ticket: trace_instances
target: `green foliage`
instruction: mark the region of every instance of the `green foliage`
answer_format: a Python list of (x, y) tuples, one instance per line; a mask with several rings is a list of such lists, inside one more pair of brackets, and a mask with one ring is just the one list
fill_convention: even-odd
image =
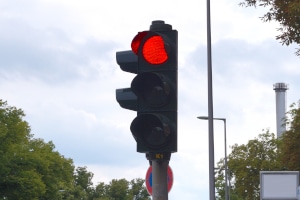
[(36, 164), (37, 164), (35, 168), (37, 169), (39, 173), (43, 175), (43, 179), (42, 179), (46, 186), (46, 192), (43, 198), (46, 199), (56, 199), (59, 194), (59, 190), (65, 189), (63, 190), (69, 189), (73, 187), (72, 183), (74, 178), (73, 175), (74, 167), (72, 159), (67, 159), (54, 150), (55, 146), (52, 142), (44, 143), (42, 139), (37, 139), (31, 141), (37, 149), (31, 148), (31, 152), (36, 154), (35, 160)]
[(110, 183), (106, 185), (106, 184), (102, 182), (97, 185), (95, 191), (94, 200), (133, 200), (131, 199), (140, 200), (150, 200), (149, 195), (146, 189), (143, 185), (144, 184), (144, 180), (140, 179), (135, 179), (130, 181), (130, 182), (124, 179), (113, 179)]
[(130, 188), (131, 188), (129, 192), (130, 195), (135, 197), (136, 200), (149, 200), (149, 195), (147, 191), (144, 186), (144, 180), (142, 179), (135, 179), (130, 181)]
[(128, 194), (129, 185), (127, 180), (123, 179), (118, 180), (114, 179), (110, 182), (110, 187), (108, 189), (108, 193), (111, 198), (121, 200), (125, 200), (125, 199)]
[(30, 128), (27, 122), (23, 120), (24, 114), (22, 110), (7, 105), (7, 102), (0, 100), (0, 199), (13, 200), (17, 199), (20, 200), (81, 200), (131, 200), (135, 197), (136, 200), (149, 200), (149, 196), (143, 184), (145, 182), (141, 179), (130, 180), (130, 182), (124, 179), (116, 180), (112, 180), (108, 185), (101, 183), (94, 188), (92, 183), (93, 173), (87, 171), (87, 167), (77, 167), (74, 173), (74, 165), (72, 159), (65, 158), (59, 152), (55, 151), (55, 146), (51, 141), (46, 143), (41, 139), (34, 139), (30, 132)]
[(36, 172), (33, 166), (27, 166), (29, 153), (27, 150), (30, 144), (30, 138), (31, 138), (29, 125), (24, 121), (22, 119), (25, 115), (22, 110), (8, 106), (6, 102), (0, 100), (0, 170), (0, 197), (5, 197), (9, 199), (37, 199), (37, 197), (45, 193), (45, 185), (42, 181), (42, 176)]
[[(276, 36), (276, 39), (281, 41), (282, 44), (288, 45), (292, 43), (300, 44), (300, 0), (245, 0), (239, 5), (246, 6), (252, 6), (257, 7), (255, 6), (269, 7), (269, 11), (261, 17), (264, 22), (272, 21), (273, 20), (279, 22), (280, 26), (281, 27), (277, 29), (283, 34)], [(296, 54), (298, 56), (300, 56), (300, 49), (297, 49)]]
[(87, 190), (93, 185), (92, 181), (93, 175), (93, 173), (87, 171), (87, 167), (78, 167), (76, 170), (75, 177), (76, 185), (80, 186), (81, 187), (85, 190)]
[(300, 102), (299, 100), (298, 104), (292, 104), (290, 108), (292, 109), (287, 113), (289, 117), (286, 121), (286, 125), (289, 126), (289, 130), (282, 134), (281, 139), (281, 157), (280, 157), (283, 167), (288, 170), (300, 171), (300, 142), (299, 144), (300, 138)]
[[(255, 200), (259, 200), (260, 198), (259, 194), (260, 190), (259, 183), (259, 175), (260, 171), (278, 170), (282, 168), (278, 160), (278, 155), (277, 150), (278, 142), (273, 133), (271, 133), (267, 129), (263, 134), (259, 134), (258, 138), (251, 140), (245, 145), (238, 145), (236, 144), (232, 146), (232, 151), (228, 157), (229, 178), (231, 185), (230, 192), (232, 199)], [(224, 199), (224, 163), (222, 159), (218, 164), (219, 171), (217, 173), (216, 183), (218, 194), (218, 199)]]
[(72, 160), (66, 159), (54, 150), (54, 145), (52, 142), (46, 143), (40, 139), (33, 139), (30, 133), (30, 128), (27, 122), (22, 119), (25, 115), (22, 110), (7, 105), (7, 102), (0, 100), (0, 182), (0, 198), (25, 200), (40, 199), (57, 199), (60, 187), (70, 187), (73, 179), (73, 174), (74, 168)]
[[(232, 146), (232, 151), (228, 157), (229, 178), (231, 183), (230, 192), (231, 199), (241, 200), (254, 200), (259, 199), (260, 186), (259, 173), (261, 171), (280, 171), (285, 170), (296, 171), (300, 171), (300, 142), (300, 101), (296, 104), (292, 104), (288, 113), (288, 117), (285, 122), (289, 128), (286, 132), (282, 134), (281, 138), (276, 139), (273, 133), (270, 133), (268, 129), (253, 140), (249, 140), (247, 144), (238, 145), (236, 144)], [(219, 200), (224, 199), (224, 159), (221, 159), (218, 163), (218, 170), (216, 176), (216, 186)]]
[(73, 194), (76, 198), (83, 199), (93, 199), (94, 191), (92, 180), (94, 174), (92, 172), (88, 172), (87, 169), (87, 167), (77, 167), (74, 175), (75, 181), (75, 187), (73, 193)]
[(218, 175), (216, 176), (215, 180), (215, 187), (218, 194), (217, 196), (217, 200), (225, 199), (225, 171), (224, 159), (220, 159), (220, 160), (217, 164), (216, 170), (218, 170), (214, 173)]

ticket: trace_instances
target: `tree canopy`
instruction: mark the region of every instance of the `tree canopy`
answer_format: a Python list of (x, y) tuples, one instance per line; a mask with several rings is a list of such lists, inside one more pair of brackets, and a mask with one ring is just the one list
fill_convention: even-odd
[(130, 181), (128, 181), (124, 179), (114, 179), (108, 184), (106, 184), (102, 182), (97, 185), (95, 189), (94, 200), (108, 200), (112, 199), (123, 200), (150, 200), (150, 197), (146, 189), (143, 185), (145, 180), (138, 178)]
[[(260, 200), (259, 191), (260, 191), (259, 184), (259, 175), (260, 171), (278, 170), (281, 168), (278, 161), (277, 146), (278, 142), (273, 133), (270, 133), (269, 130), (265, 130), (262, 134), (250, 141), (246, 144), (239, 145), (235, 144), (231, 147), (232, 151), (228, 157), (229, 178), (231, 186), (231, 190), (230, 192), (232, 199), (255, 200)], [(225, 188), (224, 187), (225, 184), (224, 179), (224, 158), (218, 162), (217, 181), (216, 185), (218, 193), (218, 199), (224, 199)]]
[(72, 182), (74, 168), (72, 159), (67, 159), (54, 150), (54, 144), (51, 142), (46, 143), (41, 139), (34, 139), (30, 133), (30, 128), (27, 122), (22, 119), (25, 115), (23, 111), (14, 107), (8, 106), (6, 102), (0, 100), (0, 197), (8, 199), (57, 199), (58, 193), (59, 190), (64, 187), (70, 187)]
[[(300, 45), (300, 0), (245, 0), (239, 4), (245, 6), (252, 6), (256, 7), (258, 6), (265, 7), (269, 8), (268, 12), (264, 14), (261, 18), (264, 22), (273, 21), (273, 20), (279, 22), (280, 26), (281, 27), (277, 29), (282, 33), (275, 38), (280, 41), (283, 45), (289, 45), (293, 43)], [(300, 56), (300, 49), (298, 48), (296, 52), (296, 56)]]
[(65, 157), (55, 150), (55, 145), (51, 142), (46, 142), (42, 139), (33, 138), (29, 124), (23, 118), (25, 115), (22, 110), (8, 105), (7, 102), (0, 100), (0, 199), (13, 200), (47, 200), (51, 199), (60, 200), (64, 199), (71, 200), (75, 200), (79, 199), (86, 200), (108, 200), (112, 199), (123, 200), (132, 200), (134, 196), (136, 200), (148, 200), (149, 196), (144, 186), (144, 180), (140, 179), (136, 179), (129, 181), (124, 179), (116, 180), (112, 180), (110, 184), (100, 183), (94, 187), (92, 181), (93, 173), (88, 171), (86, 167), (75, 167), (72, 159)]
[[(230, 196), (232, 200), (260, 200), (260, 171), (280, 171), (285, 170), (296, 171), (300, 171), (300, 157), (299, 153), (300, 149), (300, 102), (297, 104), (292, 104), (285, 124), (290, 128), (285, 132), (284, 132), (280, 138), (275, 138), (275, 135), (268, 130), (264, 130), (258, 137), (248, 141), (248, 143), (240, 145), (234, 144), (231, 152), (228, 156), (227, 165), (228, 163), (230, 186)], [(217, 165), (216, 177), (217, 199), (224, 199), (225, 190), (224, 159), (221, 159)]]
[(286, 121), (287, 128), (288, 127), (289, 127), (287, 131), (283, 133), (280, 139), (281, 139), (281, 155), (280, 160), (284, 168), (288, 170), (300, 171), (300, 154), (299, 156), (300, 148), (300, 143), (299, 145), (300, 137), (300, 100), (297, 105), (296, 103), (295, 103), (290, 106), (290, 110), (291, 109), (288, 113), (288, 117)]

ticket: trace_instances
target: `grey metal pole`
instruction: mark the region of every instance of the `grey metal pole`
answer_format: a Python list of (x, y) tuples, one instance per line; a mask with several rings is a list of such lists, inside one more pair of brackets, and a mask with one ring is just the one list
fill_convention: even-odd
[(209, 136), (209, 187), (210, 193), (209, 191), (210, 200), (215, 200), (215, 188), (214, 167), (214, 140), (213, 119), (213, 105), (212, 84), (212, 68), (211, 47), (211, 33), (210, 12), (210, 0), (207, 0), (207, 61), (208, 67), (207, 65), (208, 81), (208, 106)]
[(167, 175), (167, 170), (169, 162), (168, 160), (163, 160), (159, 161), (155, 160), (152, 160), (152, 200), (168, 200)]
[(222, 120), (224, 123), (224, 141), (225, 155), (224, 160), (225, 158), (225, 200), (229, 200), (228, 184), (228, 173), (227, 175), (228, 171), (227, 156), (227, 142), (226, 127), (226, 120), (224, 117)]
[[(213, 120), (222, 120), (224, 123), (224, 150), (225, 154), (224, 158), (225, 162), (224, 164), (225, 166), (225, 200), (229, 200), (230, 199), (230, 195), (228, 185), (228, 171), (227, 154), (227, 140), (226, 123), (226, 118), (213, 118)], [(206, 116), (200, 116), (196, 118), (206, 120), (210, 119)]]

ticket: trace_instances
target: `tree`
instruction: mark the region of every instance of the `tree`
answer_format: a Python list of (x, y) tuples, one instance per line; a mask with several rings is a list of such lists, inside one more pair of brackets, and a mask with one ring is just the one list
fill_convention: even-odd
[[(228, 159), (229, 176), (231, 184), (230, 191), (231, 200), (259, 199), (259, 171), (281, 171), (285, 170), (296, 171), (300, 171), (300, 142), (300, 101), (297, 103), (293, 103), (290, 107), (290, 111), (287, 112), (287, 117), (284, 124), (288, 127), (287, 131), (283, 133), (281, 137), (276, 139), (273, 133), (271, 133), (267, 130), (254, 139), (249, 141), (246, 145), (238, 145), (236, 144), (232, 146), (232, 152), (229, 154)], [(216, 182), (216, 186), (218, 194), (217, 199), (224, 199), (225, 188), (224, 175), (224, 159), (222, 159), (217, 163)]]
[(55, 145), (51, 142), (46, 143), (41, 139), (33, 139), (33, 135), (30, 134), (30, 128), (27, 122), (22, 119), (25, 115), (23, 111), (14, 107), (8, 106), (7, 102), (0, 100), (0, 198), (10, 200), (15, 199), (24, 200), (47, 199), (60, 199), (60, 195), (59, 190), (63, 188), (67, 189), (72, 187), (74, 167), (72, 159), (66, 159), (55, 150)]
[(110, 183), (110, 185), (108, 189), (108, 193), (110, 197), (110, 198), (115, 199), (122, 200), (126, 200), (126, 198), (128, 195), (129, 183), (126, 179), (122, 179), (118, 180), (117, 179), (113, 179)]
[(145, 186), (143, 185), (145, 181), (142, 179), (138, 178), (138, 179), (131, 180), (130, 183), (130, 188), (131, 188), (129, 192), (132, 196), (133, 197), (135, 197), (135, 200), (149, 200), (149, 195), (146, 189), (145, 190)]
[(29, 155), (26, 149), (30, 144), (29, 140), (31, 137), (30, 132), (30, 128), (27, 122), (22, 119), (25, 115), (22, 110), (7, 105), (7, 102), (0, 100), (0, 197), (4, 198), (13, 199), (37, 199), (37, 197), (45, 193), (45, 185), (42, 181), (42, 176), (39, 174), (31, 167), (24, 166), (23, 163), (27, 162), (27, 158)]
[(102, 182), (97, 185), (95, 189), (94, 200), (112, 200), (110, 199), (119, 200), (150, 200), (149, 195), (146, 189), (143, 185), (144, 184), (144, 180), (140, 179), (134, 179), (130, 181), (128, 181), (125, 179), (114, 179), (108, 184), (106, 184)]
[[(248, 6), (252, 6), (257, 7), (255, 6), (269, 7), (269, 11), (261, 18), (264, 22), (273, 21), (273, 20), (279, 22), (280, 26), (281, 27), (277, 29), (282, 33), (275, 38), (280, 41), (283, 45), (289, 45), (293, 43), (300, 44), (300, 0), (244, 0), (240, 5), (248, 7)], [(295, 54), (300, 57), (300, 49), (298, 48)]]
[(35, 138), (30, 133), (30, 125), (22, 119), (25, 115), (23, 111), (14, 107), (8, 106), (7, 102), (0, 100), (0, 199), (12, 200), (16, 199), (21, 200), (46, 200), (50, 199), (61, 200), (63, 199), (68, 200), (127, 200), (149, 200), (149, 196), (143, 184), (145, 182), (141, 179), (137, 179), (129, 181), (122, 179), (118, 180), (114, 179), (108, 185), (101, 183), (94, 188), (92, 183), (93, 173), (87, 171), (87, 167), (77, 167), (74, 173), (74, 165), (72, 159), (67, 159), (55, 150), (55, 146), (51, 141), (45, 143), (43, 139)]
[[(281, 170), (281, 166), (278, 157), (277, 149), (278, 145), (278, 140), (276, 139), (274, 134), (269, 132), (267, 129), (263, 134), (259, 134), (258, 138), (251, 140), (245, 145), (240, 145), (234, 144), (232, 147), (232, 152), (229, 154), (228, 159), (229, 176), (231, 185), (230, 192), (232, 199), (255, 200), (259, 200), (260, 198), (259, 175), (260, 171)], [(216, 183), (218, 194), (218, 199), (224, 199), (224, 163), (222, 159), (218, 164), (218, 169), (217, 174)]]
[(280, 146), (281, 152), (280, 160), (282, 164), (287, 170), (291, 170), (300, 171), (300, 154), (299, 156), (300, 148), (300, 142), (299, 144), (300, 138), (300, 101), (298, 101), (298, 104), (295, 103), (290, 106), (291, 109), (288, 113), (289, 118), (287, 118), (286, 123), (286, 124), (289, 128), (289, 130), (288, 130), (282, 134)]
[(86, 165), (85, 167), (78, 167), (76, 168), (75, 177), (75, 185), (74, 196), (79, 199), (93, 199), (94, 188), (91, 186), (93, 186), (92, 179), (94, 174), (92, 172), (88, 172), (87, 169)]
[(31, 139), (30, 142), (30, 146), (27, 152), (30, 152), (30, 156), (27, 159), (28, 163), (24, 164), (29, 167), (33, 167), (38, 173), (42, 175), (42, 180), (46, 187), (46, 191), (44, 195), (40, 196), (40, 199), (59, 199), (62, 190), (67, 191), (72, 190), (73, 186), (74, 178), (73, 174), (74, 170), (74, 165), (72, 159), (68, 159), (61, 155), (59, 152), (55, 151), (55, 145), (51, 141), (46, 143), (41, 139)]
[(103, 182), (101, 182), (95, 187), (94, 198), (96, 200), (109, 200), (108, 191), (108, 187), (110, 187)]

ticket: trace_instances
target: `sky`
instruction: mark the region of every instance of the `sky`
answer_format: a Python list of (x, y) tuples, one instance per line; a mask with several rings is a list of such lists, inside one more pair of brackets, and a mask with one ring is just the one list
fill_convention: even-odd
[[(67, 158), (72, 158), (76, 166), (86, 166), (88, 170), (94, 173), (93, 184), (103, 182), (108, 183), (113, 179), (124, 178), (128, 180), (145, 177), (149, 164), (144, 155), (136, 152), (136, 143), (129, 129), (131, 121), (135, 118), (136, 112), (120, 108), (116, 100), (115, 92), (117, 88), (129, 87), (134, 75), (121, 70), (116, 62), (115, 55), (117, 51), (130, 50), (131, 41), (138, 32), (148, 30), (153, 20), (162, 20), (178, 31), (179, 48), (178, 91), (178, 152), (172, 155), (170, 162), (174, 175), (174, 183), (169, 195), (170, 200), (190, 199), (209, 199), (208, 154), (208, 122), (196, 117), (208, 115), (207, 90), (207, 72), (206, 1), (154, 0), (150, 1), (132, 0), (113, 0), (107, 1), (85, 0), (1, 0), (0, 5), (0, 98), (10, 105), (22, 109), (26, 115), (25, 119), (30, 125), (35, 138), (42, 138), (47, 142), (52, 140), (58, 151)], [(291, 104), (299, 100), (300, 81), (299, 58), (294, 55), (297, 45), (283, 46), (275, 39), (279, 26), (276, 22), (264, 23), (259, 19), (266, 10), (262, 8), (246, 8), (238, 6), (239, 0), (211, 0), (212, 75), (213, 79), (213, 117), (226, 118), (228, 153), (232, 144), (245, 144), (267, 129), (276, 134), (275, 94), (273, 84), (279, 82), (288, 83), (287, 100), (287, 111)], [(224, 157), (224, 125), (222, 121), (214, 121), (215, 163)]]

